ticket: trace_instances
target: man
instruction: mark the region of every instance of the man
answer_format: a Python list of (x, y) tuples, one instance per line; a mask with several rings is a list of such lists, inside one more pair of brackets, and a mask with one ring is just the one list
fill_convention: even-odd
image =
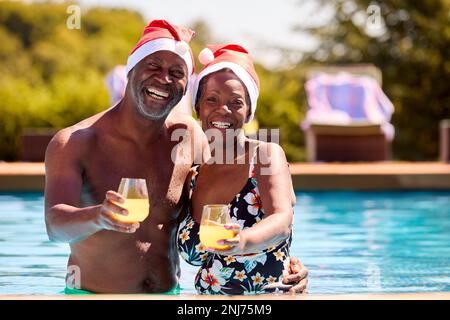
[[(164, 20), (155, 20), (147, 26), (141, 39), (129, 57), (126, 69), (128, 81), (124, 98), (115, 106), (57, 133), (47, 148), (46, 161), (45, 213), (48, 236), (52, 240), (70, 243), (71, 252), (67, 265), (79, 267), (82, 289), (90, 292), (107, 293), (147, 293), (166, 292), (177, 287), (180, 271), (176, 240), (177, 225), (186, 199), (183, 193), (183, 185), (194, 159), (201, 158), (202, 148), (193, 148), (183, 161), (175, 162), (171, 160), (172, 150), (180, 145), (178, 141), (172, 141), (171, 134), (176, 129), (183, 128), (192, 136), (202, 135), (201, 129), (192, 117), (171, 111), (185, 94), (189, 77), (194, 71), (192, 52), (187, 44), (194, 35), (193, 31), (172, 25)], [(120, 205), (124, 198), (115, 192), (122, 177), (146, 178), (151, 205), (149, 217), (141, 223), (128, 224), (118, 221), (115, 214), (128, 214)], [(297, 283), (296, 291), (301, 292), (306, 286), (306, 269), (299, 262), (291, 264), (290, 276), (286, 278)], [(202, 146), (208, 146), (205, 138)]]

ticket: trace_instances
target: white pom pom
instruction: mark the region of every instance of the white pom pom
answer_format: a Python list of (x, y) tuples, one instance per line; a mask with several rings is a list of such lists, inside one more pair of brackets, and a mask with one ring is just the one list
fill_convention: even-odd
[(186, 42), (182, 41), (178, 41), (176, 44), (175, 48), (175, 52), (180, 55), (184, 55), (189, 50), (189, 46)]
[(204, 48), (200, 53), (199, 56), (199, 60), (203, 65), (207, 65), (208, 64), (212, 61), (214, 60), (214, 55), (212, 51), (208, 48)]

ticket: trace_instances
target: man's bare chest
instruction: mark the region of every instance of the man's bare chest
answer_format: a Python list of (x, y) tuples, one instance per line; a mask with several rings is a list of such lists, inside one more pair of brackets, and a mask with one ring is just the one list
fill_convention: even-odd
[(108, 190), (118, 190), (119, 185), (122, 178), (139, 178), (146, 179), (150, 202), (150, 211), (174, 211), (181, 205), (183, 188), (184, 182), (189, 171), (190, 165), (180, 165), (172, 162), (170, 156), (158, 155), (149, 155), (130, 152), (118, 154), (110, 153), (106, 157), (99, 154), (92, 155), (83, 161), (83, 189), (98, 203), (102, 202)]

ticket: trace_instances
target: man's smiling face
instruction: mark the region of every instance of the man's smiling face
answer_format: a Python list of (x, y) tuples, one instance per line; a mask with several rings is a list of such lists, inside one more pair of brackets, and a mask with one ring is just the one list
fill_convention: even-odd
[(186, 89), (188, 77), (188, 72), (186, 64), (183, 59), (173, 52), (167, 51), (157, 51), (143, 59), (129, 72), (129, 81), (131, 97), (135, 102), (139, 113), (146, 118), (153, 120), (158, 120), (167, 117), (171, 110), (176, 106), (183, 96)]

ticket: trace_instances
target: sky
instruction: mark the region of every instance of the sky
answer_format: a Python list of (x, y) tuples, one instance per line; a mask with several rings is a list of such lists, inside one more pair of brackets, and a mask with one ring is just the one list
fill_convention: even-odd
[(295, 25), (310, 25), (324, 20), (327, 15), (327, 11), (316, 7), (316, 0), (301, 1), (297, 0), (229, 0), (225, 1), (201, 0), (151, 0), (147, 1), (131, 0), (78, 0), (82, 8), (94, 6), (123, 7), (138, 10), (147, 20), (156, 19), (165, 19), (175, 24), (190, 27), (195, 21), (204, 20), (210, 28), (215, 41), (222, 43), (227, 43), (231, 42), (240, 44), (247, 48), (257, 61), (268, 67), (282, 66), (284, 57), (277, 48), (281, 47), (293, 50), (289, 57), (295, 60), (301, 56), (301, 52), (314, 50), (317, 44), (317, 40), (306, 34), (292, 31)]

